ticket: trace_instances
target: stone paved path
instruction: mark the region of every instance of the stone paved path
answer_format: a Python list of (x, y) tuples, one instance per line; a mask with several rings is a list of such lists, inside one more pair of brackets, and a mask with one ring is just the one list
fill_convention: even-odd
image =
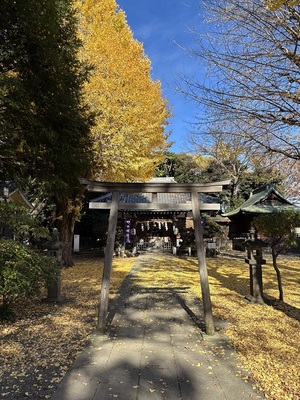
[(134, 283), (134, 275), (138, 270), (149, 267), (149, 255), (138, 256), (135, 266), (122, 286), (120, 296), (110, 314), (108, 335), (94, 336), (90, 343), (76, 361), (53, 395), (52, 400), (107, 400), (111, 399), (128, 400), (224, 400), (263, 399), (263, 395), (256, 392), (251, 383), (244, 380), (248, 373), (240, 367), (235, 352), (230, 348), (228, 337), (219, 333), (213, 336), (206, 336), (201, 329), (201, 320), (196, 319), (191, 306), (191, 300), (184, 288), (178, 289), (166, 287), (142, 287)]

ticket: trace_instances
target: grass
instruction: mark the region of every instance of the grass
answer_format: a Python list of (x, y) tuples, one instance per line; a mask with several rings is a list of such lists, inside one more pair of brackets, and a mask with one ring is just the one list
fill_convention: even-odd
[[(249, 292), (249, 271), (241, 253), (239, 258), (232, 254), (224, 254), (207, 260), (214, 317), (221, 320), (227, 320), (230, 326), (225, 332), (230, 338), (241, 359), (250, 372), (258, 387), (264, 391), (268, 399), (275, 400), (300, 400), (299, 348), (300, 308), (299, 286), (300, 280), (300, 257), (279, 257), (279, 267), (281, 268), (285, 302), (274, 301), (278, 296), (276, 275), (269, 259), (263, 269), (264, 294), (273, 300), (274, 306), (253, 305), (245, 302), (245, 297)], [(1, 359), (0, 363), (1, 391), (3, 398), (9, 400), (50, 398), (57, 384), (62, 378), (96, 327), (97, 312), (103, 263), (97, 259), (78, 259), (75, 267), (62, 270), (62, 291), (67, 301), (60, 305), (41, 302), (41, 298), (29, 299), (20, 299), (14, 306), (15, 317), (13, 321), (2, 322), (0, 326), (0, 343)], [(187, 287), (191, 296), (201, 298), (198, 270), (196, 258), (161, 257), (150, 259), (146, 274), (137, 274), (136, 278), (139, 283), (153, 287), (165, 285), (177, 287)], [(115, 296), (121, 284), (137, 259), (114, 259), (111, 286), (111, 299)]]

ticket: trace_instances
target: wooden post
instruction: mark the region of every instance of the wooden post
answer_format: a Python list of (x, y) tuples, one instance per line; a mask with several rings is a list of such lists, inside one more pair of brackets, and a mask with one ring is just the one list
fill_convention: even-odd
[(198, 192), (192, 192), (191, 195), (194, 226), (196, 243), (197, 253), (199, 271), (203, 305), (204, 312), (204, 316), (206, 331), (207, 335), (214, 335), (215, 333), (211, 302), (209, 285), (207, 269), (203, 236), (201, 222), (201, 217), (198, 199)]
[(110, 210), (108, 232), (103, 271), (102, 280), (100, 300), (98, 317), (97, 332), (101, 334), (105, 333), (107, 315), (108, 307), (108, 303), (110, 283), (112, 264), (116, 231), (118, 214), (118, 210), (120, 194), (119, 192), (113, 192), (112, 198), (112, 202)]

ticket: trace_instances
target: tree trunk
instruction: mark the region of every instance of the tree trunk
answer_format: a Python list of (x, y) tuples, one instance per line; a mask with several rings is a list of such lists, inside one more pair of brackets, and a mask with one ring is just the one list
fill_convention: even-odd
[(58, 229), (60, 237), (60, 241), (63, 242), (62, 259), (63, 266), (70, 267), (74, 265), (72, 257), (72, 246), (74, 230), (75, 225), (75, 221), (78, 220), (82, 204), (81, 201), (81, 196), (71, 198), (66, 198), (56, 199), (56, 226)]
[(72, 245), (74, 230), (75, 222), (75, 218), (71, 215), (73, 214), (68, 214), (62, 221), (60, 230), (61, 240), (64, 244), (62, 253), (62, 257), (63, 265), (69, 267), (73, 266), (74, 264), (72, 256)]
[(279, 300), (283, 301), (283, 291), (282, 287), (281, 274), (279, 269), (277, 265), (277, 255), (275, 247), (272, 246), (272, 254), (273, 266), (276, 272), (277, 276), (278, 285), (279, 293)]

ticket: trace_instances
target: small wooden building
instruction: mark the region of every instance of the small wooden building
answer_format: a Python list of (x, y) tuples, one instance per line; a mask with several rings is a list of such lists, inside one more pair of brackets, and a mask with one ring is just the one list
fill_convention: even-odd
[(244, 250), (244, 240), (248, 237), (253, 218), (259, 215), (288, 209), (295, 210), (300, 212), (300, 207), (295, 205), (288, 200), (272, 185), (267, 185), (257, 189), (250, 195), (249, 199), (236, 209), (227, 213), (221, 215), (230, 219), (229, 228), (229, 239), (233, 240), (233, 249), (240, 250)]

